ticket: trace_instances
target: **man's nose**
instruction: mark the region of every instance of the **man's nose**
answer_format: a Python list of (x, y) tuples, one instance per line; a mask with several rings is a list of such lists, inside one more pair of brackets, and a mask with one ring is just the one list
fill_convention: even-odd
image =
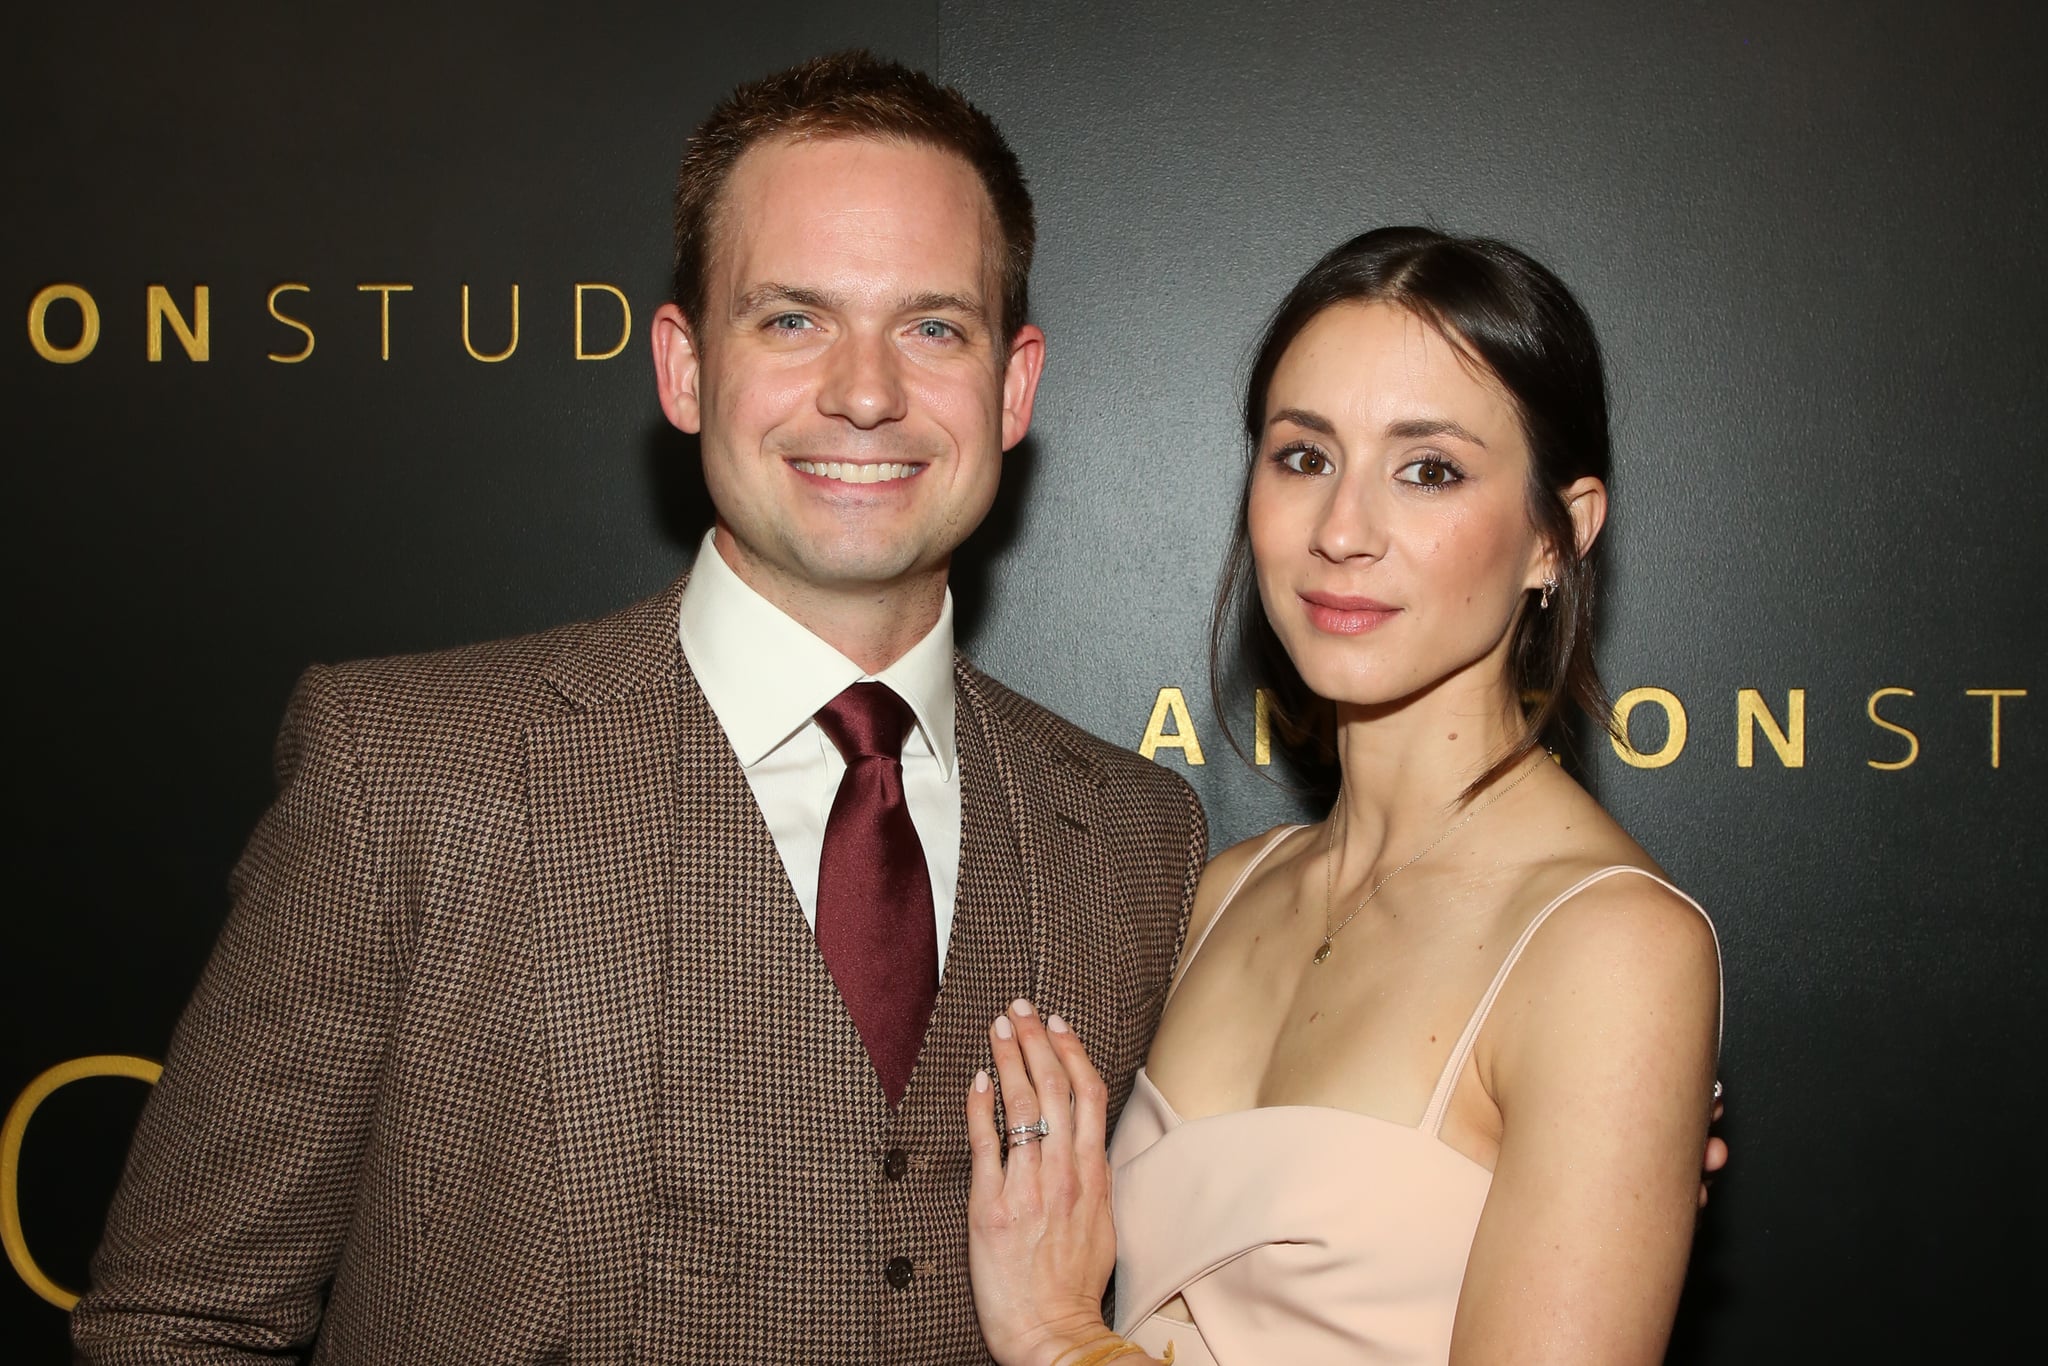
[(842, 337), (825, 358), (825, 373), (818, 399), (820, 410), (827, 415), (842, 418), (859, 428), (868, 429), (902, 418), (906, 411), (906, 392), (901, 369), (905, 359), (887, 336), (854, 331)]

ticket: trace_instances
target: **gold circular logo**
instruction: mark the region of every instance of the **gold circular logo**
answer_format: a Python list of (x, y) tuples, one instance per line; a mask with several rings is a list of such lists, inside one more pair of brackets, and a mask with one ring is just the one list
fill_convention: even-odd
[(130, 1055), (94, 1055), (59, 1063), (36, 1077), (14, 1102), (0, 1127), (0, 1239), (16, 1272), (37, 1295), (68, 1313), (81, 1297), (55, 1282), (38, 1267), (29, 1251), (20, 1222), (18, 1192), (20, 1151), (29, 1121), (42, 1102), (57, 1089), (72, 1082), (93, 1077), (130, 1077), (154, 1085), (163, 1071), (160, 1063)]

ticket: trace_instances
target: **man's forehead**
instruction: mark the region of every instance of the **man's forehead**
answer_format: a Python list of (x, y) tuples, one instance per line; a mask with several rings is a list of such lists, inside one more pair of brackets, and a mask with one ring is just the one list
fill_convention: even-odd
[(919, 288), (982, 296), (984, 306), (999, 290), (1000, 235), (989, 193), (972, 166), (957, 153), (902, 139), (852, 136), (772, 139), (749, 149), (737, 163), (720, 199), (711, 246), (715, 272), (729, 289), (744, 294), (778, 282), (823, 287), (826, 281), (800, 279), (806, 268), (860, 273), (863, 267), (911, 267), (933, 279)]

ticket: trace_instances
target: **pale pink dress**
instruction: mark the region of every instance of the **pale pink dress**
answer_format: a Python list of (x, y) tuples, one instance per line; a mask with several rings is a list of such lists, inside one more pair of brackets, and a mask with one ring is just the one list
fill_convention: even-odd
[[(1463, 1277), (1492, 1174), (1439, 1139), (1449, 1099), (1492, 1004), (1531, 937), (1556, 908), (1589, 885), (1628, 872), (1670, 885), (1642, 869), (1618, 866), (1600, 870), (1567, 889), (1535, 916), (1507, 955), (1450, 1054), (1420, 1123), (1414, 1127), (1335, 1108), (1302, 1105), (1263, 1107), (1183, 1121), (1141, 1068), (1110, 1148), (1119, 1257), (1115, 1281), (1117, 1330), (1161, 1358), (1171, 1342), (1177, 1366), (1244, 1366), (1264, 1362), (1444, 1366)], [(1226, 894), (1212, 927), (1252, 871), (1293, 828), (1278, 830)], [(1176, 1294), (1185, 1298), (1192, 1324), (1158, 1313)]]

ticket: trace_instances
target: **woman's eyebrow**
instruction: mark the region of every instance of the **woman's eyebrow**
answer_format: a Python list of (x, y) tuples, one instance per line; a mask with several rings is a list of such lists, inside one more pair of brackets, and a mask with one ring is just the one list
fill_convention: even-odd
[(1482, 438), (1456, 422), (1445, 419), (1409, 419), (1391, 423), (1387, 429), (1388, 436), (1400, 439), (1416, 439), (1440, 436), (1450, 436), (1484, 449), (1487, 445)]
[(1329, 437), (1336, 436), (1336, 428), (1330, 420), (1310, 411), (1296, 408), (1284, 408), (1274, 412), (1268, 420), (1268, 427), (1284, 422), (1299, 426)]

